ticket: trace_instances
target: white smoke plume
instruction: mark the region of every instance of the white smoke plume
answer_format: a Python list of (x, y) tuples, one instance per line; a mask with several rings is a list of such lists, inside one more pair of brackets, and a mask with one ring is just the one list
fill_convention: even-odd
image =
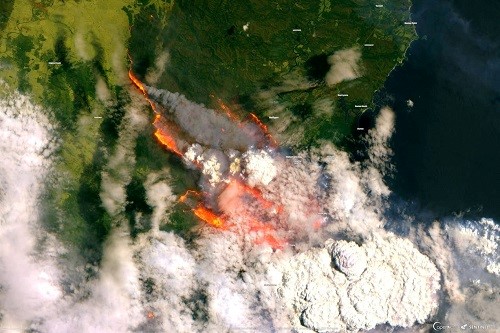
[(347, 81), (355, 79), (362, 75), (362, 68), (359, 63), (361, 59), (361, 52), (358, 46), (351, 48), (338, 51), (333, 54), (328, 58), (328, 62), (331, 66), (330, 70), (327, 73), (325, 79), (327, 85), (332, 86), (337, 84), (343, 81)]

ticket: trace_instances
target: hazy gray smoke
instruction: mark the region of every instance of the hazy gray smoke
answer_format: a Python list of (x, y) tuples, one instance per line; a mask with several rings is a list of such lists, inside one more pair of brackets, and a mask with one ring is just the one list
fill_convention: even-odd
[(188, 135), (193, 138), (195, 142), (212, 148), (223, 149), (232, 149), (245, 150), (260, 143), (266, 142), (266, 139), (257, 125), (249, 121), (243, 122), (236, 122), (230, 119), (227, 115), (215, 110), (207, 108), (203, 105), (192, 102), (179, 93), (174, 93), (164, 90), (157, 89), (153, 87), (146, 87), (148, 95), (156, 102), (168, 110), (162, 115), (171, 119)]

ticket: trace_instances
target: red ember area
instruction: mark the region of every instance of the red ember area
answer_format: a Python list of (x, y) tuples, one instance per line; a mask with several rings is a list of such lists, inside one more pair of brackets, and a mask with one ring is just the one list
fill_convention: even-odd
[(276, 231), (268, 224), (258, 221), (252, 220), (249, 225), (251, 232), (257, 233), (256, 244), (266, 244), (270, 245), (274, 249), (281, 249), (285, 246), (286, 242), (285, 240), (281, 239), (276, 236)]
[(262, 193), (257, 189), (249, 186), (235, 179), (233, 179), (228, 186), (235, 186), (238, 188), (239, 192), (243, 192), (242, 193), (250, 196), (254, 199), (258, 201), (263, 207), (267, 209), (273, 207), (274, 203), (265, 199), (262, 195)]

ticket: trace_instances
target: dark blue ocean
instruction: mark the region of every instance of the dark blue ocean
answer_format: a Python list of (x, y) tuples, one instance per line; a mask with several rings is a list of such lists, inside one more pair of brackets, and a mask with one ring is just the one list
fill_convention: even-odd
[[(490, 217), (500, 221), (500, 1), (440, 0), (415, 0), (412, 9), (412, 20), (417, 22), (416, 28), (419, 38), (410, 46), (405, 63), (392, 71), (384, 87), (376, 96), (376, 104), (392, 106), (396, 114), (396, 131), (391, 143), (394, 150), (393, 164), (396, 168), (393, 176), (386, 179), (394, 193), (394, 199), (406, 203), (412, 211), (427, 212), (431, 218), (456, 214), (469, 218)], [(409, 100), (414, 104), (408, 107)]]

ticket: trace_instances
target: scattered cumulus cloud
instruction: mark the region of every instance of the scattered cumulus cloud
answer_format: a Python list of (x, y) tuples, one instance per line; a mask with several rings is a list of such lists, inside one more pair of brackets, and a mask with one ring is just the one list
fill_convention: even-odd
[(328, 62), (331, 66), (329, 71), (327, 73), (325, 79), (327, 85), (332, 86), (337, 84), (343, 81), (347, 81), (355, 79), (362, 75), (362, 68), (360, 64), (361, 56), (361, 50), (357, 47), (352, 47), (352, 48), (341, 50), (336, 52), (328, 57)]

